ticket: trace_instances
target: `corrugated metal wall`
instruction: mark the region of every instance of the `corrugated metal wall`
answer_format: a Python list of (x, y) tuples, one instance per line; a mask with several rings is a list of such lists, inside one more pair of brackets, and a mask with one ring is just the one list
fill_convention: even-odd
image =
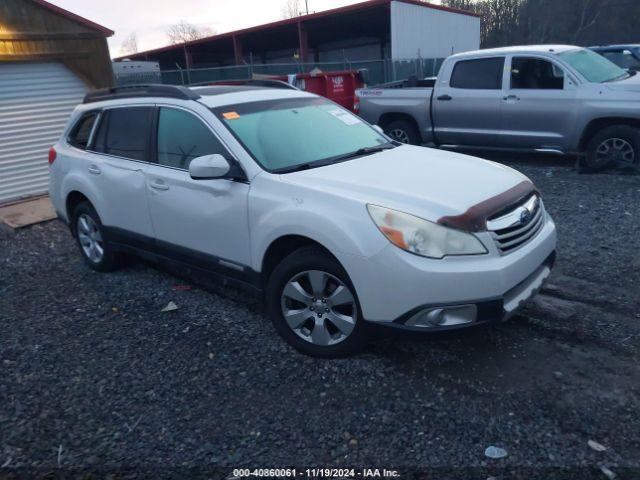
[(466, 15), (394, 1), (391, 5), (391, 31), (392, 59), (425, 58), (443, 58), (455, 53), (479, 49), (480, 43), (480, 18)]
[(72, 111), (82, 100), (87, 90), (86, 85), (66, 67), (56, 62), (31, 63), (27, 62), (4, 63), (0, 62), (0, 203), (43, 193), (47, 191), (48, 177), (48, 150), (58, 139)]

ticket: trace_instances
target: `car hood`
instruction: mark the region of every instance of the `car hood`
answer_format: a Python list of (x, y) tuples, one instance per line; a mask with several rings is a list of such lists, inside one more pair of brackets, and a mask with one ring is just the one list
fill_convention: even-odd
[(401, 146), (390, 150), (327, 166), (282, 175), (281, 180), (306, 188), (315, 189), (366, 203), (376, 204), (410, 213), (435, 222), (444, 216), (460, 215), (471, 207), (503, 193), (528, 179), (517, 171), (499, 164), (466, 155), (423, 147)]
[(620, 81), (603, 84), (607, 86), (607, 89), (613, 92), (640, 92), (640, 73), (636, 73), (636, 74), (626, 79)]

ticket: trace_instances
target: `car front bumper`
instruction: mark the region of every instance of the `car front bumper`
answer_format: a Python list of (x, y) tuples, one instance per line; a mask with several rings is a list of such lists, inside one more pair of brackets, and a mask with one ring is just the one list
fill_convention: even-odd
[[(420, 257), (404, 251), (390, 244), (374, 257), (354, 260), (356, 268), (347, 268), (355, 287), (363, 315), (367, 322), (379, 325), (418, 331), (456, 329), (509, 318), (529, 299), (539, 291), (550, 274), (555, 261), (556, 235), (555, 223), (546, 213), (545, 224), (538, 234), (524, 246), (515, 251), (501, 256), (488, 234), (480, 234), (481, 239), (490, 252), (486, 255), (451, 257), (437, 260)], [(415, 317), (419, 314), (423, 315), (422, 320)], [(427, 318), (437, 319), (431, 323)]]

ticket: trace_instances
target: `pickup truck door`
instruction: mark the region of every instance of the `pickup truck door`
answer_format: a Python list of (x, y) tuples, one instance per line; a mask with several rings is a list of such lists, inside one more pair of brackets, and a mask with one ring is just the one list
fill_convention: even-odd
[(504, 74), (505, 56), (496, 56), (459, 60), (443, 69), (436, 84), (432, 102), (433, 121), (436, 143), (440, 145), (452, 145), (494, 147), (499, 146), (499, 136), (502, 125), (502, 109), (504, 93), (502, 89)]
[(551, 59), (534, 55), (513, 55), (506, 60), (510, 71), (506, 80), (507, 87), (503, 100), (503, 122), (501, 138), (501, 147), (512, 148), (539, 149), (569, 151), (576, 148), (571, 143), (579, 109), (576, 82), (559, 64)]

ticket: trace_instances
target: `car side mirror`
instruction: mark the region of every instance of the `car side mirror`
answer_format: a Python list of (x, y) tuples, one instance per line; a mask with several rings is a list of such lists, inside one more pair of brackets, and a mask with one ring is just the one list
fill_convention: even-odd
[(383, 129), (378, 125), (373, 125), (373, 129), (377, 131), (379, 133), (383, 135), (385, 135), (385, 133)]
[(219, 154), (213, 154), (194, 158), (189, 165), (189, 173), (192, 178), (197, 180), (214, 179), (224, 178), (229, 174), (231, 167), (228, 160), (223, 156)]

